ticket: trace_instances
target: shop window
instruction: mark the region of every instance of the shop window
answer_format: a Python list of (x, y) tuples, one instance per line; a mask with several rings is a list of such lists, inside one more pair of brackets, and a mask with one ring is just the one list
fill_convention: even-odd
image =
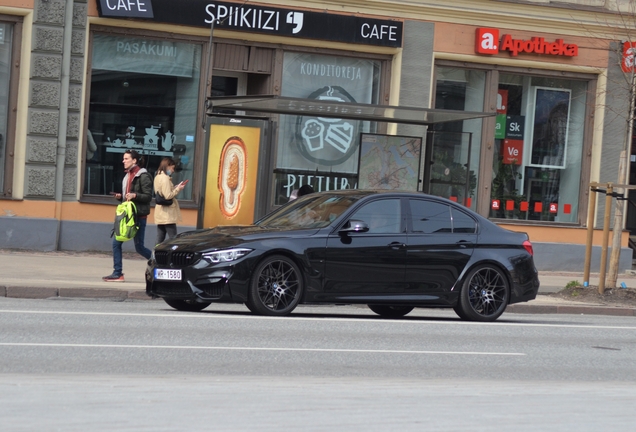
[[(476, 203), (475, 197), (479, 172), (479, 159), (481, 148), (481, 118), (433, 125), (429, 134), (429, 144), (431, 148), (427, 153), (426, 167), (428, 176), (428, 193), (451, 199), (468, 207), (474, 207)], [(479, 112), (483, 110), (486, 75), (485, 71), (463, 69), (448, 67), (436, 67), (436, 78), (435, 109), (443, 109)]]
[(498, 218), (564, 222), (577, 222), (578, 204), (581, 181), (581, 164), (587, 85), (585, 81), (567, 80), (545, 77), (535, 77), (501, 73), (499, 79), (495, 154), (494, 159), (490, 217)]
[(12, 56), (13, 34), (13, 24), (0, 22), (0, 191), (4, 191), (3, 195), (7, 196), (11, 194), (8, 192), (10, 179), (8, 178), (11, 171), (10, 162), (7, 154), (12, 150), (8, 150), (9, 143), (8, 138), (8, 120), (10, 100), (11, 60)]
[[(84, 194), (107, 195), (111, 192), (121, 192), (121, 180), (124, 176), (122, 162), (123, 153), (128, 149), (134, 149), (145, 157), (145, 166), (153, 177), (162, 157), (172, 157), (176, 163), (176, 173), (172, 175), (174, 183), (187, 179), (192, 179), (198, 117), (201, 52), (201, 45), (142, 37), (130, 37), (94, 34), (86, 155)], [(192, 181), (179, 196), (183, 199), (192, 199)]]
[[(280, 119), (276, 161), (274, 173), (275, 193), (274, 205), (286, 203), (292, 191), (309, 183), (316, 191), (357, 188), (358, 152), (361, 132), (376, 132), (376, 123), (344, 119), (283, 115)], [(345, 102), (378, 104), (381, 61), (314, 54), (286, 52), (283, 59), (282, 96)]]

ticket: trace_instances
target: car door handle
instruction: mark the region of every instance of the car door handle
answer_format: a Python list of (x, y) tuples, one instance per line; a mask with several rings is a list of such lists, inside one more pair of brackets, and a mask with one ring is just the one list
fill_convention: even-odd
[(473, 242), (462, 240), (456, 243), (459, 247), (464, 248), (468, 247), (473, 245)]
[(388, 245), (388, 246), (393, 249), (399, 249), (404, 248), (407, 246), (403, 243), (397, 242), (393, 242)]

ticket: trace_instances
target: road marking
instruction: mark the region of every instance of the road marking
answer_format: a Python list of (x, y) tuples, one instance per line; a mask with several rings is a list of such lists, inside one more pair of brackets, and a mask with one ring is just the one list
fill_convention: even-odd
[(121, 345), (99, 344), (66, 344), (44, 343), (0, 343), (0, 346), (31, 347), (94, 348), (121, 348), (144, 349), (196, 350), (215, 350), (238, 351), (260, 351), (293, 352), (314, 352), (337, 353), (363, 353), (386, 354), (430, 354), (453, 355), (494, 356), (525, 356), (525, 353), (478, 352), (433, 351), (388, 350), (343, 349), (311, 348), (286, 348), (264, 347), (234, 347), (212, 346), (173, 346), (151, 345)]
[[(501, 321), (491, 322), (479, 322), (455, 320), (451, 321), (440, 321), (432, 317), (417, 317), (423, 319), (413, 319), (407, 317), (403, 319), (391, 319), (369, 318), (362, 315), (356, 318), (332, 316), (328, 317), (312, 317), (292, 315), (279, 317), (273, 316), (263, 316), (246, 313), (236, 313), (236, 311), (220, 311), (216, 313), (212, 311), (192, 313), (173, 312), (157, 313), (131, 313), (97, 312), (55, 311), (9, 310), (0, 310), (0, 313), (23, 314), (77, 315), (98, 316), (143, 317), (178, 318), (201, 319), (242, 319), (316, 321), (325, 322), (329, 321), (363, 323), (387, 323), (433, 325), (460, 325), (508, 327), (535, 327), (558, 328), (593, 329), (626, 330), (636, 330), (636, 326), (614, 326), (592, 325), (560, 324), (526, 323), (513, 323)], [(320, 311), (320, 315), (326, 314)]]

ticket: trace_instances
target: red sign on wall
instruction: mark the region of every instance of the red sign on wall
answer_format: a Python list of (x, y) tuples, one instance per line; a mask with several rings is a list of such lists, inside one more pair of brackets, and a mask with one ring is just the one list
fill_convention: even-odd
[(523, 140), (516, 140), (504, 139), (502, 146), (502, 163), (506, 164), (510, 164), (521, 165), (522, 161), (523, 153)]
[(475, 52), (482, 54), (488, 54), (493, 55), (499, 53), (499, 30), (490, 28), (476, 28), (476, 41)]
[(622, 71), (626, 73), (630, 72), (634, 72), (635, 61), (636, 47), (636, 42), (623, 42), (623, 51), (621, 65)]
[(578, 56), (578, 45), (564, 42), (564, 39), (557, 39), (553, 42), (547, 41), (542, 37), (533, 36), (529, 40), (515, 39), (510, 34), (505, 34), (499, 39), (499, 29), (487, 28), (476, 28), (475, 52), (480, 54), (493, 55), (503, 51), (508, 51), (511, 56), (516, 56), (522, 53), (529, 53), (570, 57)]

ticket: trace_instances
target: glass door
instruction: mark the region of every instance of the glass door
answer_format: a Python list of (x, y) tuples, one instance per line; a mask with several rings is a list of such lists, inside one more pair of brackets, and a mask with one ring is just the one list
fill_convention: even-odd
[(472, 143), (472, 132), (429, 131), (427, 135), (427, 147), (425, 163), (425, 177), (424, 191), (432, 195), (443, 197), (470, 207), (476, 188), (477, 180), (474, 171), (470, 170)]

